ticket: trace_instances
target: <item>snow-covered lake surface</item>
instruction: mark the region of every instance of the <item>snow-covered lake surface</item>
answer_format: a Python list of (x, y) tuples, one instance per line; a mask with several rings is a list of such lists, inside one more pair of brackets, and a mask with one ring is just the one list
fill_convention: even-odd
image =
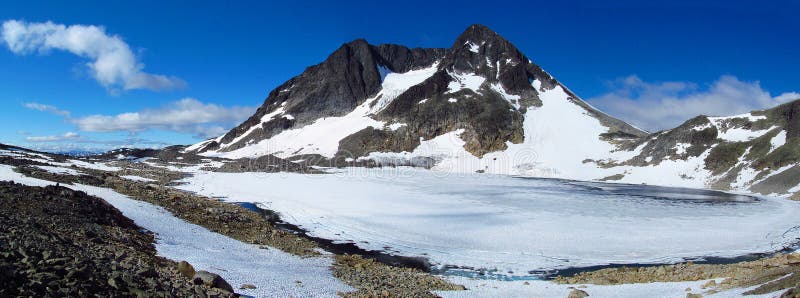
[[(485, 269), (489, 276), (506, 279), (534, 277), (548, 270), (611, 264), (666, 263), (705, 257), (735, 257), (753, 253), (772, 252), (793, 244), (800, 236), (800, 230), (792, 229), (800, 224), (800, 204), (785, 199), (743, 196), (710, 191), (634, 185), (610, 184), (478, 174), (456, 174), (404, 168), (363, 169), (343, 169), (327, 175), (195, 172), (180, 188), (234, 202), (253, 202), (280, 213), (285, 221), (301, 226), (315, 236), (338, 241), (352, 242), (365, 249), (382, 250), (399, 255), (427, 257), (433, 264)], [(466, 273), (452, 269), (449, 273)]]

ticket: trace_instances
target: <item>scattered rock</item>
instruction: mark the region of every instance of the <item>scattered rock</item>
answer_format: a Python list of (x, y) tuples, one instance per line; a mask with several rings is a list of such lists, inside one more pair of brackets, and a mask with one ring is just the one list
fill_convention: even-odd
[(800, 264), (800, 254), (796, 253), (791, 253), (793, 254), (787, 254), (787, 263), (792, 265), (796, 265)]
[(573, 289), (568, 295), (567, 298), (581, 298), (588, 297), (589, 295), (588, 293), (582, 290), (577, 289)]
[(191, 264), (186, 261), (179, 261), (177, 265), (177, 269), (180, 274), (189, 278), (193, 278), (196, 272), (194, 268)]
[(702, 295), (701, 294), (691, 293), (687, 293), (686, 296), (686, 298), (702, 298)]
[(443, 291), (466, 290), (463, 286), (453, 284), (437, 276), (430, 275), (416, 269), (389, 266), (357, 255), (336, 255), (333, 269), (334, 276), (356, 288), (357, 292), (341, 293), (342, 297), (383, 297), (384, 291), (394, 297), (438, 297), (430, 291)]
[(258, 288), (255, 285), (251, 284), (242, 284), (240, 287), (240, 289), (245, 290), (250, 290)]
[(710, 280), (701, 287), (704, 289), (715, 287), (717, 286), (717, 284), (715, 280)]
[(790, 289), (783, 294), (782, 293), (781, 298), (800, 298), (800, 285), (799, 285), (795, 287), (791, 289)]
[[(152, 233), (142, 233), (141, 228), (104, 200), (58, 186), (32, 187), (10, 182), (0, 182), (0, 231), (0, 297), (182, 297), (197, 296), (189, 278), (181, 275), (175, 269), (176, 263), (157, 256)], [(223, 296), (216, 290), (201, 285), (199, 291), (204, 295), (216, 291), (216, 296)]]
[(201, 270), (196, 272), (193, 278), (194, 284), (199, 285), (201, 284), (209, 287), (214, 288), (220, 289), (228, 292), (233, 293), (234, 291), (231, 285), (221, 277), (216, 274)]

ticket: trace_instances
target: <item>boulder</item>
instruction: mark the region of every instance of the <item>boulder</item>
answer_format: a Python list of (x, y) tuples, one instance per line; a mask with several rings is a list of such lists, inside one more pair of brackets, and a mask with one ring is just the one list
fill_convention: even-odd
[(231, 285), (221, 277), (219, 275), (205, 271), (197, 271), (194, 276), (193, 279), (194, 284), (202, 284), (212, 288), (216, 288), (222, 290), (233, 293), (234, 291)]
[(189, 278), (193, 278), (196, 272), (192, 265), (189, 263), (185, 261), (180, 261), (177, 265), (177, 269), (179, 273)]
[(255, 285), (251, 284), (242, 284), (240, 287), (240, 289), (245, 290), (256, 289), (257, 287)]
[(574, 289), (568, 294), (567, 298), (581, 298), (588, 297), (589, 295), (588, 293), (582, 290)]

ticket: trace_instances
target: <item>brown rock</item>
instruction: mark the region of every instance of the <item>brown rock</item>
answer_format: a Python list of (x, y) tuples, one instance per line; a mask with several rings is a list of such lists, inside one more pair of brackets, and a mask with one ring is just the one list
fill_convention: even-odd
[(795, 264), (800, 264), (800, 254), (796, 254), (795, 253), (791, 254), (788, 254), (787, 257), (787, 263), (790, 264), (794, 265)]
[(700, 294), (691, 293), (687, 293), (686, 296), (686, 298), (702, 298), (702, 295)]
[(568, 294), (567, 298), (581, 298), (588, 297), (589, 295), (588, 293), (582, 290), (574, 289)]
[(717, 286), (717, 284), (715, 280), (710, 280), (702, 286), (703, 289), (715, 287)]
[(258, 288), (255, 285), (251, 284), (244, 284), (240, 286), (240, 289), (245, 290), (254, 289)]
[(185, 276), (189, 278), (193, 278), (196, 272), (192, 265), (189, 263), (185, 261), (181, 261), (177, 264), (177, 268), (178, 272)]
[(197, 271), (194, 276), (193, 279), (194, 284), (203, 284), (209, 287), (218, 289), (233, 293), (234, 291), (231, 285), (221, 277), (219, 275), (205, 271)]

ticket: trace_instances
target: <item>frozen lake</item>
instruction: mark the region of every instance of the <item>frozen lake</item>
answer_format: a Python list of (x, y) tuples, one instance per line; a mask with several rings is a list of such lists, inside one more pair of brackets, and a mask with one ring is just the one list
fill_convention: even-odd
[(426, 257), (439, 268), (459, 267), (485, 271), (490, 275), (505, 278), (534, 277), (547, 270), (614, 264), (666, 263), (705, 257), (735, 257), (753, 253), (772, 252), (794, 244), (800, 236), (800, 203), (778, 198), (753, 197), (701, 190), (528, 178), (479, 174), (456, 174), (406, 168), (369, 169), (342, 169), (326, 175), (312, 175), (281, 173), (195, 173), (180, 188), (234, 202), (252, 202), (281, 214), (284, 220), (308, 230), (313, 236), (355, 244), (364, 249), (381, 250), (398, 255)]

